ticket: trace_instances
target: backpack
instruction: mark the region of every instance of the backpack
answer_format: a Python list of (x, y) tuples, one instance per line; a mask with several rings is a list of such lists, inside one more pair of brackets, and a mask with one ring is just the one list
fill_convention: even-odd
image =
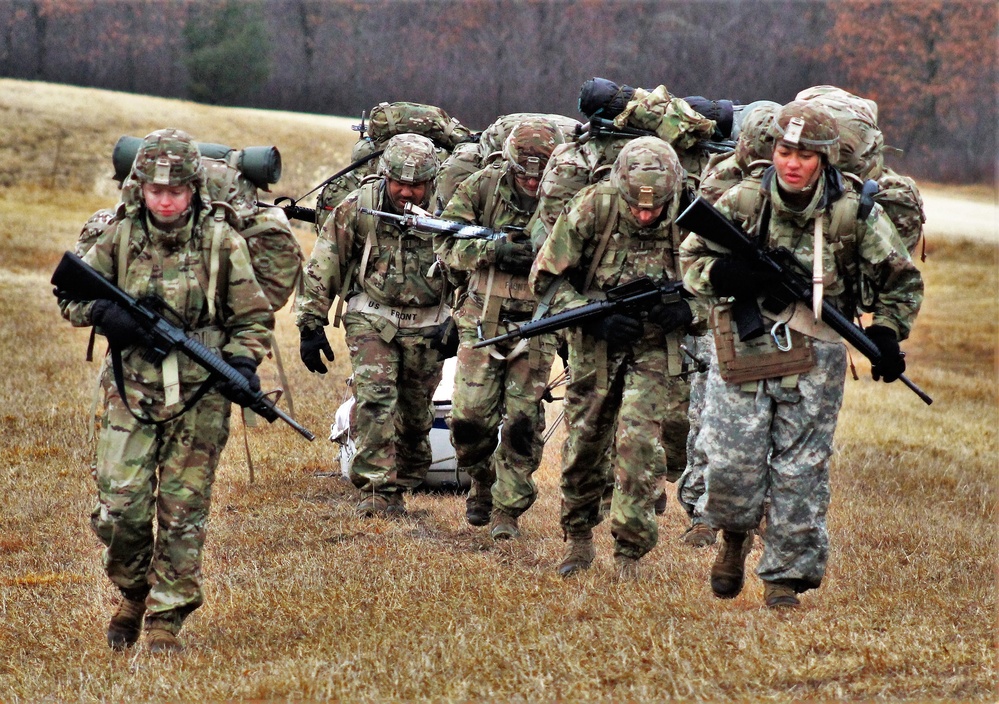
[(438, 148), (451, 152), (458, 144), (473, 140), (472, 133), (456, 119), (451, 117), (441, 108), (430, 105), (408, 102), (383, 102), (372, 108), (368, 120), (367, 133), (375, 143), (383, 143), (396, 134), (407, 133), (419, 134), (431, 139)]
[[(910, 254), (914, 253), (918, 243), (923, 236), (922, 227), (926, 219), (922, 200), (914, 180), (896, 172), (884, 164), (885, 143), (883, 134), (877, 124), (878, 106), (874, 101), (860, 97), (834, 86), (822, 85), (806, 89), (798, 93), (796, 100), (815, 101), (832, 113), (840, 129), (840, 158), (836, 165), (847, 175), (853, 174), (862, 181), (868, 179), (875, 181), (879, 189), (873, 200), (881, 205), (894, 225)], [(925, 239), (921, 258), (925, 261)]]

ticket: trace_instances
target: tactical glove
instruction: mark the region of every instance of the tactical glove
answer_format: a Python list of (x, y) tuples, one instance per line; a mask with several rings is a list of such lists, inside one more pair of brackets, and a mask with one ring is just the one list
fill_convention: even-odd
[(718, 140), (729, 139), (732, 135), (734, 112), (733, 102), (729, 100), (709, 100), (701, 96), (691, 96), (683, 99), (697, 112), (708, 119), (715, 121), (716, 127), (713, 137)]
[(320, 352), (324, 354), (328, 362), (334, 361), (334, 354), (322, 327), (313, 329), (301, 328), (300, 357), (309, 371), (321, 374), (327, 373), (328, 369), (321, 359)]
[(149, 337), (130, 313), (116, 302), (105, 299), (98, 299), (93, 302), (90, 311), (91, 322), (97, 326), (113, 348), (121, 349), (135, 345), (149, 346)]
[[(257, 363), (253, 358), (238, 356), (230, 358), (227, 362), (249, 383), (250, 391), (255, 394), (260, 391), (260, 379), (256, 373)], [(222, 395), (234, 402), (242, 405), (250, 401), (244, 391), (234, 382), (224, 379), (219, 385), (218, 389)]]
[(447, 359), (456, 355), (459, 347), (459, 335), (457, 327), (454, 323), (452, 318), (448, 317), (446, 320), (426, 333), (425, 337), (430, 338), (430, 347), (438, 352), (442, 359)]
[(600, 117), (612, 119), (622, 112), (634, 95), (635, 89), (626, 85), (619, 85), (607, 79), (595, 77), (585, 81), (580, 90), (578, 105), (580, 112), (589, 118), (599, 113)]
[(642, 323), (639, 319), (620, 313), (615, 313), (584, 326), (584, 332), (598, 339), (605, 340), (612, 344), (632, 344), (640, 339), (645, 332)]
[(882, 380), (887, 383), (894, 382), (904, 373), (906, 366), (897, 338), (896, 333), (888, 327), (875, 325), (865, 329), (866, 334), (877, 347), (880, 355), (880, 360), (871, 366), (872, 377), (874, 381)]
[(687, 327), (693, 320), (693, 314), (688, 303), (684, 300), (668, 303), (658, 303), (649, 310), (648, 317), (649, 322), (661, 326), (664, 332), (668, 333), (676, 329)]
[(519, 243), (507, 242), (499, 242), (495, 249), (495, 261), (498, 269), (511, 273), (529, 273), (535, 257), (532, 245), (528, 242)]
[(738, 258), (728, 256), (717, 259), (712, 265), (709, 272), (709, 280), (717, 296), (730, 296), (738, 299), (755, 298), (769, 285), (777, 280), (778, 275), (768, 269), (764, 269)]

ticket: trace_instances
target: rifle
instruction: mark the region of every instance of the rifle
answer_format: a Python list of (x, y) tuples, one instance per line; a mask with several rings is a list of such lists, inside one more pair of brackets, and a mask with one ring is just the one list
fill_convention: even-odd
[[(594, 116), (585, 124), (577, 126), (575, 131), (578, 143), (583, 144), (595, 137), (611, 137), (634, 138), (646, 136), (658, 136), (654, 131), (637, 128), (626, 125), (618, 126), (613, 120), (602, 117)], [(731, 140), (714, 141), (709, 139), (696, 143), (696, 148), (712, 153), (729, 153), (735, 148), (735, 142)]]
[[(703, 197), (698, 197), (676, 220), (677, 225), (729, 250), (733, 255), (750, 261), (755, 265), (773, 272), (779, 278), (770, 293), (780, 308), (793, 301), (800, 301), (812, 306), (812, 291), (810, 275), (805, 267), (790, 251), (783, 247), (771, 250), (761, 248)], [(881, 354), (877, 347), (859, 326), (824, 299), (822, 305), (821, 320), (831, 328), (874, 364), (880, 362)], [(933, 399), (903, 374), (898, 378), (929, 406)]]
[(660, 302), (665, 304), (674, 303), (684, 298), (691, 298), (692, 294), (684, 289), (682, 281), (669, 281), (658, 284), (648, 277), (643, 277), (608, 290), (606, 300), (594, 301), (585, 305), (528, 322), (505, 334), (476, 343), (472, 348), (478, 348), (497, 343), (515, 339), (525, 339), (560, 330), (568, 327), (577, 326), (620, 312), (637, 315)]
[(159, 311), (167, 305), (155, 296), (137, 300), (110, 282), (72, 252), (65, 252), (50, 281), (56, 288), (55, 294), (62, 300), (88, 301), (106, 299), (113, 301), (130, 313), (151, 340), (143, 358), (152, 363), (162, 360), (174, 349), (179, 350), (210, 373), (209, 383), (224, 381), (237, 388), (236, 392), (222, 391), (229, 400), (256, 413), (272, 423), (279, 418), (308, 440), (314, 440), (315, 435), (278, 408), (270, 398), (261, 391), (253, 391), (247, 380), (240, 372), (198, 341), (188, 337), (183, 330), (167, 321)]
[(360, 207), (358, 211), (394, 222), (405, 228), (413, 228), (433, 233), (442, 234), (454, 239), (476, 239), (495, 240), (523, 233), (524, 227), (506, 227), (501, 230), (428, 216), (420, 215), (407, 209), (405, 214), (399, 215), (383, 211)]

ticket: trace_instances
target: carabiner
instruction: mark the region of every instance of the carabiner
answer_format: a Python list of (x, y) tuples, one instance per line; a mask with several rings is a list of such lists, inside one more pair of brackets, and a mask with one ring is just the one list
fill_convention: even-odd
[[(789, 352), (793, 347), (790, 328), (789, 330), (786, 322), (778, 321), (773, 326), (770, 332), (771, 336), (780, 352)], [(783, 333), (779, 330), (783, 327)], [(783, 336), (783, 341), (780, 337)]]

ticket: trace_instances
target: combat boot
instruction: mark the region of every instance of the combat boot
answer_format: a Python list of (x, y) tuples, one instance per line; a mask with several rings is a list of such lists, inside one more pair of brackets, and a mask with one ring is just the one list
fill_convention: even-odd
[(169, 654), (183, 652), (184, 646), (174, 633), (164, 628), (155, 627), (153, 628), (148, 628), (146, 634), (146, 640), (150, 653), (164, 653)]
[(490, 527), (490, 535), (494, 541), (515, 539), (519, 537), (520, 533), (517, 523), (517, 518), (506, 512), (500, 509), (493, 509)]
[(725, 530), (723, 534), (723, 539), (715, 561), (712, 567), (710, 580), (712, 591), (716, 597), (726, 599), (734, 598), (741, 592), (744, 582), (744, 562), (752, 546), (753, 534), (729, 531)]
[(681, 538), (684, 543), (696, 548), (706, 547), (716, 542), (716, 531), (705, 523), (701, 522), (694, 522), (685, 532)]
[(368, 495), (358, 503), (356, 510), (359, 515), (363, 517), (373, 517), (377, 515), (383, 515), (387, 513), (389, 506), (389, 500), (384, 494), (373, 493)]
[(407, 512), (404, 494), (402, 491), (396, 491), (386, 495), (388, 505), (385, 512), (390, 515), (394, 515), (398, 516), (405, 515)]
[(616, 580), (620, 582), (631, 581), (636, 581), (639, 577), (639, 560), (636, 558), (619, 554), (614, 556), (614, 560), (616, 568)]
[(490, 516), (492, 509), (491, 485), (474, 480), (466, 500), (466, 521), (473, 526), (486, 526), (490, 521)]
[(773, 609), (784, 608), (794, 608), (799, 606), (800, 602), (794, 589), (785, 583), (779, 581), (767, 582), (764, 582), (764, 598), (766, 606)]
[(592, 531), (586, 531), (586, 533), (572, 534), (568, 536), (567, 550), (564, 558), (557, 570), (562, 577), (567, 577), (575, 572), (588, 569), (595, 557), (595, 549), (592, 537)]
[(107, 643), (114, 650), (122, 650), (134, 644), (138, 641), (142, 627), (145, 610), (144, 600), (136, 601), (123, 597), (116, 610), (110, 620), (107, 632)]

